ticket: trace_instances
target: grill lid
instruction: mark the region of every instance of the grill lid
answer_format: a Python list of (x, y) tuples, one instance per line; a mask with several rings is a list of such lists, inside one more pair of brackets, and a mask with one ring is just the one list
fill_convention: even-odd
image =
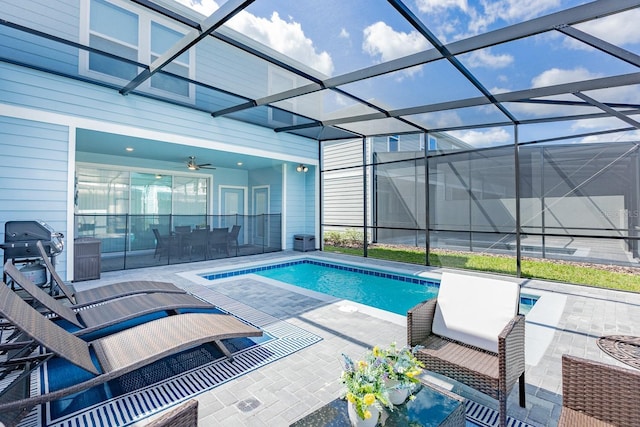
[(5, 260), (7, 257), (7, 251), (11, 257), (30, 256), (37, 254), (36, 241), (42, 241), (49, 255), (56, 255), (62, 252), (64, 247), (63, 234), (58, 232), (54, 231), (52, 227), (43, 221), (37, 220), (35, 221), (9, 221), (5, 223), (5, 243), (0, 246), (5, 252)]

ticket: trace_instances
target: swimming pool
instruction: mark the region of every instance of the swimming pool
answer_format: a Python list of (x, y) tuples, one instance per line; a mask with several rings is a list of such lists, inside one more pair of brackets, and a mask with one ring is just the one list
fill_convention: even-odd
[[(204, 279), (213, 280), (249, 274), (254, 274), (303, 288), (384, 310), (404, 316), (408, 310), (420, 302), (437, 296), (439, 281), (434, 279), (353, 265), (322, 261), (308, 258), (249, 267), (243, 269), (201, 274)], [(536, 296), (521, 294), (520, 310), (521, 314), (527, 314), (537, 300)]]

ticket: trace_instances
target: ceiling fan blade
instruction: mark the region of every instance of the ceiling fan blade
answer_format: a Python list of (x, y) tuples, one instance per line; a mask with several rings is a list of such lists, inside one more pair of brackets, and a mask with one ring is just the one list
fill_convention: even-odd
[(210, 163), (206, 163), (204, 164), (197, 164), (198, 167), (202, 167), (211, 166), (211, 164)]

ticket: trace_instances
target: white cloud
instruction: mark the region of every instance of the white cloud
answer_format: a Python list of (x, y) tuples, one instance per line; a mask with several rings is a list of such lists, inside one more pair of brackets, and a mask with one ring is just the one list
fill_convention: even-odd
[(561, 0), (540, 0), (532, 1), (510, 0), (481, 0), (484, 11), (484, 15), (488, 16), (491, 21), (501, 20), (507, 22), (512, 22), (529, 19), (537, 16), (541, 16), (544, 12), (561, 6)]
[(475, 51), (465, 56), (463, 62), (472, 68), (480, 68), (480, 67), (496, 69), (506, 67), (512, 64), (514, 60), (513, 56), (508, 54), (501, 54), (497, 55), (492, 53), (489, 48)]
[[(584, 132), (597, 131), (611, 129), (621, 128), (630, 126), (629, 124), (615, 117), (605, 117), (605, 118), (582, 120), (577, 120), (572, 123), (571, 129), (577, 131)], [(639, 118), (638, 115), (628, 116), (636, 121), (640, 120), (640, 116)]]
[(410, 33), (398, 32), (385, 23), (380, 21), (364, 29), (363, 50), (371, 56), (379, 56), (381, 61), (386, 61), (401, 57), (427, 49), (430, 46), (426, 39), (415, 30)]
[[(513, 103), (507, 107), (518, 116), (523, 115), (523, 118), (530, 117), (547, 117), (555, 115), (564, 116), (578, 114), (601, 113), (602, 111), (596, 107), (590, 106), (574, 106), (542, 104)], [(532, 79), (531, 83), (533, 88), (543, 87), (592, 79), (603, 77), (599, 74), (593, 73), (582, 67), (571, 69), (565, 69), (553, 68), (545, 71)], [(640, 96), (640, 87), (634, 86), (627, 86), (601, 89), (585, 92), (586, 95), (600, 102), (610, 102), (635, 103)], [(622, 120), (615, 118), (599, 119), (580, 120), (573, 123), (573, 128), (577, 130), (605, 128), (625, 126)], [(550, 97), (552, 98), (582, 102), (581, 99), (569, 94)], [(495, 88), (490, 91), (494, 93), (506, 92), (502, 89)]]
[(620, 133), (607, 134), (599, 135), (593, 135), (586, 137), (582, 138), (579, 142), (584, 143), (606, 143), (624, 141), (630, 141), (634, 142), (640, 140), (640, 130), (633, 131)]
[[(391, 60), (425, 50), (431, 46), (418, 32), (414, 31), (410, 33), (400, 32), (396, 31), (385, 23), (380, 21), (364, 29), (363, 34), (363, 50), (372, 57), (376, 57), (382, 62)], [(394, 76), (397, 80), (401, 80), (405, 77), (414, 75), (422, 70), (422, 66), (420, 65), (397, 72)]]
[(182, 4), (206, 16), (210, 16), (213, 12), (219, 8), (219, 5), (215, 1), (211, 0), (176, 0), (177, 2)]
[(431, 128), (443, 128), (459, 126), (464, 125), (463, 121), (458, 114), (454, 111), (439, 111), (441, 112), (430, 113), (421, 118), (426, 125)]
[(534, 1), (508, 0), (481, 0), (482, 10), (470, 9), (469, 14), (471, 21), (469, 25), (469, 30), (475, 34), (485, 31), (492, 24), (496, 22), (501, 21), (508, 23), (513, 23), (539, 16), (561, 5), (561, 0), (538, 0)]
[[(561, 0), (539, 0), (533, 1), (511, 0), (481, 0), (474, 5), (470, 5), (468, 0), (416, 0), (417, 7), (421, 13), (432, 15), (434, 23), (441, 23), (438, 28), (441, 39), (446, 34), (453, 34), (453, 39), (458, 39), (474, 35), (487, 30), (493, 24), (500, 21), (510, 24), (542, 15), (561, 6)], [(454, 35), (451, 26), (451, 21), (456, 21), (456, 30)], [(459, 20), (459, 13), (464, 14)], [(466, 28), (461, 27), (466, 24)]]
[(578, 67), (573, 69), (567, 69), (553, 68), (545, 71), (532, 79), (532, 87), (542, 87), (566, 83), (592, 79), (601, 77), (601, 75), (589, 72), (588, 70), (582, 67)]
[(511, 142), (513, 142), (513, 136), (503, 128), (496, 128), (484, 131), (473, 130), (461, 131), (454, 131), (448, 132), (453, 136), (465, 142), (466, 143), (476, 147), (485, 146), (493, 146)]
[(453, 9), (457, 8), (467, 12), (468, 8), (468, 4), (466, 0), (417, 0), (416, 4), (419, 10), (424, 13), (429, 13), (446, 9)]
[[(602, 77), (601, 74), (590, 72), (584, 68), (579, 67), (574, 69), (566, 70), (555, 68), (545, 71), (538, 76), (531, 80), (533, 88), (594, 79)], [(585, 92), (585, 94), (600, 102), (636, 103), (640, 95), (640, 87), (634, 85), (632, 86), (626, 86), (607, 88)]]
[[(331, 56), (326, 51), (317, 52), (312, 40), (306, 37), (301, 25), (292, 19), (288, 21), (282, 20), (277, 12), (273, 12), (270, 18), (260, 18), (246, 11), (241, 11), (227, 23), (229, 27), (275, 50), (300, 62), (326, 75), (332, 75), (334, 68)], [(212, 0), (175, 0), (207, 16), (211, 15), (219, 6)]]
[(317, 52), (312, 40), (306, 37), (300, 23), (293, 21), (284, 21), (277, 12), (273, 12), (270, 18), (260, 18), (246, 12), (241, 12), (228, 22), (228, 26), (247, 36), (316, 70), (326, 75), (332, 75), (334, 68), (331, 56), (326, 51)]
[(349, 39), (350, 37), (350, 33), (344, 28), (342, 28), (339, 34), (339, 37), (342, 38)]
[[(605, 17), (575, 26), (581, 30), (616, 45), (623, 45), (640, 43), (640, 33), (638, 25), (640, 21), (640, 9), (633, 9), (633, 10)], [(571, 45), (576, 46), (573, 42)], [(581, 42), (580, 45), (585, 46)]]
[[(508, 106), (509, 110), (518, 116), (523, 115), (526, 117), (546, 117), (554, 115), (565, 115), (591, 113), (596, 111), (591, 107), (576, 107), (560, 105), (540, 104), (514, 103)], [(531, 79), (531, 87), (536, 88), (597, 78), (601, 76), (591, 72), (581, 67), (573, 69), (564, 69), (554, 68), (547, 70)], [(571, 95), (554, 96), (553, 99), (575, 100), (579, 100)], [(503, 89), (492, 89), (492, 93), (498, 93), (505, 92)]]

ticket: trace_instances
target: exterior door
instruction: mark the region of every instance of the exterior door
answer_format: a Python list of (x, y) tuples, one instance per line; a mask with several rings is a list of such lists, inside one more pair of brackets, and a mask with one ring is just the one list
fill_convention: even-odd
[(253, 187), (253, 195), (252, 199), (253, 213), (255, 220), (255, 226), (253, 230), (253, 237), (256, 244), (260, 244), (264, 246), (268, 244), (269, 240), (269, 187), (267, 186)]
[(239, 225), (242, 227), (238, 239), (240, 244), (242, 244), (242, 237), (246, 231), (245, 223), (245, 188), (241, 187), (220, 187), (220, 212), (223, 216), (221, 219), (221, 226), (231, 229), (232, 225)]

